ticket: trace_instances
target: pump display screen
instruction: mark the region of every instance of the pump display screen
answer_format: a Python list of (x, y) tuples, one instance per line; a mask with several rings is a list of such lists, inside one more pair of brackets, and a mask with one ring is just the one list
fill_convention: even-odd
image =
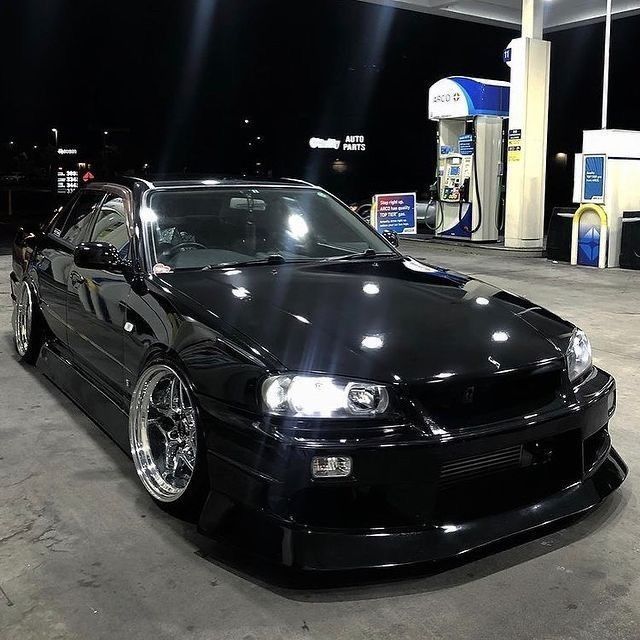
[(450, 173), (449, 171), (450, 176), (459, 176), (460, 174), (460, 166), (451, 166), (450, 169)]

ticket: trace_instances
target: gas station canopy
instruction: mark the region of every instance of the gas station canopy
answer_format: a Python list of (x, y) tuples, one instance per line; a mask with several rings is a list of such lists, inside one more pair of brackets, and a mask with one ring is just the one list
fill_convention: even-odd
[[(487, 23), (510, 28), (519, 29), (521, 24), (522, 0), (363, 0), (368, 2), (429, 13), (446, 17)], [(546, 0), (545, 9), (544, 26), (546, 30), (555, 30), (577, 26), (603, 20), (606, 13), (606, 0)], [(613, 0), (613, 17), (624, 17), (634, 14), (640, 14), (640, 0)]]

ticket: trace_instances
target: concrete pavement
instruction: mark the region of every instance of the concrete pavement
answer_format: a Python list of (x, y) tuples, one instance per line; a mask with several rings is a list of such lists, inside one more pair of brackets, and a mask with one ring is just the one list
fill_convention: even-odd
[(35, 368), (20, 365), (14, 354), (10, 327), (9, 256), (0, 256), (0, 636), (1, 640), (62, 639), (160, 639), (239, 640), (326, 639), (336, 640), (463, 639), (484, 640), (524, 638), (563, 640), (640, 638), (640, 515), (636, 493), (640, 478), (638, 363), (640, 359), (640, 272), (589, 270), (491, 252), (477, 252), (405, 242), (404, 252), (474, 275), (532, 299), (575, 322), (588, 332), (594, 345), (596, 363), (612, 372), (618, 379), (619, 406), (612, 430), (615, 444), (631, 468), (629, 480), (600, 510), (570, 527), (433, 574), (360, 585), (299, 589), (276, 586), (248, 576), (236, 567), (204, 556), (193, 526), (165, 515), (146, 496), (127, 457), (81, 412)]

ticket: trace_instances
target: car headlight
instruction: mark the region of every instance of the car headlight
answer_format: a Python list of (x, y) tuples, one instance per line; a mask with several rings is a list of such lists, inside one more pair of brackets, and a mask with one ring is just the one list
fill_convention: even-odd
[(566, 355), (569, 378), (571, 382), (575, 381), (592, 367), (592, 351), (589, 339), (583, 330), (575, 329), (572, 335)]
[(323, 418), (361, 418), (383, 414), (389, 406), (389, 395), (386, 387), (372, 383), (351, 381), (325, 376), (297, 375), (281, 375), (268, 378), (262, 385), (262, 397), (265, 410), (269, 414), (283, 416)]

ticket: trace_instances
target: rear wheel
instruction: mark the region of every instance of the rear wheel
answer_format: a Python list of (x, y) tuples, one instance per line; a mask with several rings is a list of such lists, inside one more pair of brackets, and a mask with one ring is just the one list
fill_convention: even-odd
[(208, 483), (205, 449), (199, 424), (197, 407), (186, 378), (173, 363), (166, 361), (156, 361), (145, 368), (135, 386), (130, 407), (129, 428), (131, 451), (137, 474), (148, 493), (167, 510), (186, 517), (197, 516), (207, 495)]
[(28, 283), (23, 281), (15, 303), (13, 317), (14, 339), (15, 346), (19, 356), (25, 362), (32, 364), (36, 362), (40, 349), (42, 341), (42, 332), (37, 311), (34, 305), (34, 294)]

